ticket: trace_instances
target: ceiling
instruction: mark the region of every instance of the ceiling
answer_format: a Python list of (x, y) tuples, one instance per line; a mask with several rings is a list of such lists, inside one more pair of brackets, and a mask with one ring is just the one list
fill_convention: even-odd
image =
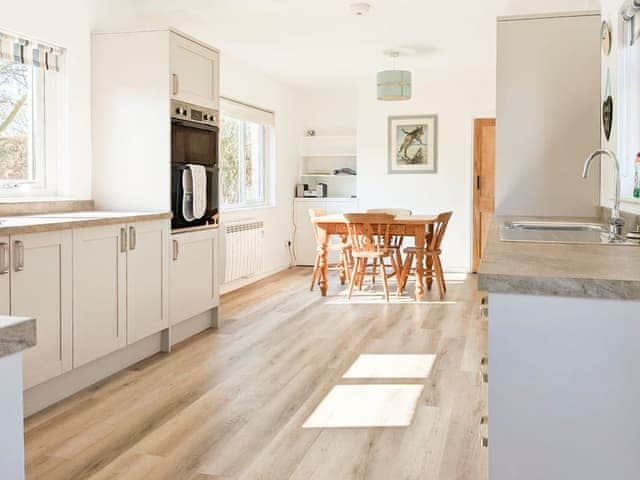
[(221, 49), (224, 55), (229, 55), (289, 84), (302, 88), (349, 86), (392, 64), (383, 54), (384, 50), (397, 49), (404, 53), (397, 62), (397, 66), (413, 69), (493, 69), (495, 64), (495, 17), (502, 15), (598, 9), (599, 0), (419, 0), (369, 0), (373, 8), (367, 16), (359, 17), (350, 14), (350, 0), (93, 0), (94, 28), (103, 29), (170, 25)]

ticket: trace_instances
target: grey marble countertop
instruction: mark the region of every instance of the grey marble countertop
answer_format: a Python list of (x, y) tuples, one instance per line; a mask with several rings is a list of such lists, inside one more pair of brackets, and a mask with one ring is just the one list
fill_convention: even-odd
[(171, 212), (130, 212), (92, 211), (80, 211), (0, 217), (0, 235), (9, 235), (44, 232), (77, 228), (133, 222), (166, 219), (171, 219)]
[(28, 348), (36, 345), (36, 320), (32, 318), (26, 317), (0, 316), (0, 357), (2, 357), (19, 352)]
[[(495, 217), (490, 228), (479, 272), (479, 289), (487, 292), (613, 299), (640, 300), (640, 247), (615, 245), (504, 242), (500, 240), (500, 227), (506, 220), (586, 220), (571, 218), (559, 218)], [(600, 219), (587, 219), (598, 223)]]

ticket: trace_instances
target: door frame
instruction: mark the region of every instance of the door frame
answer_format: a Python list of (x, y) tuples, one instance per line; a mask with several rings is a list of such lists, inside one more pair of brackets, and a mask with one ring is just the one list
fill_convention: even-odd
[(472, 247), (471, 251), (472, 257), (471, 261), (473, 273), (477, 273), (480, 262), (479, 239), (480, 234), (479, 227), (479, 211), (478, 211), (480, 195), (478, 185), (481, 154), (481, 129), (485, 126), (496, 126), (496, 118), (484, 117), (486, 118), (478, 118), (474, 119), (474, 134), (472, 181)]

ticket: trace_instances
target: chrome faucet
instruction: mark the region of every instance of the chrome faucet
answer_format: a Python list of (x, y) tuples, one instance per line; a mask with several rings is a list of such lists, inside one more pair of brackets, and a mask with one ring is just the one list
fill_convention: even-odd
[(594, 159), (603, 156), (607, 156), (614, 162), (615, 172), (615, 201), (611, 216), (610, 227), (610, 234), (619, 238), (622, 234), (622, 229), (625, 225), (625, 221), (620, 212), (620, 198), (621, 184), (620, 165), (616, 154), (610, 150), (601, 149), (593, 152), (585, 161), (582, 176), (585, 180), (587, 178), (590, 166)]

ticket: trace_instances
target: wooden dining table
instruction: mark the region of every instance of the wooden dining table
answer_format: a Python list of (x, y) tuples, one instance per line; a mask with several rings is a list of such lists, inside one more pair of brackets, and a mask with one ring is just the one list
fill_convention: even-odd
[[(437, 215), (413, 215), (409, 216), (396, 216), (390, 226), (390, 235), (414, 238), (416, 253), (416, 264), (415, 273), (416, 279), (415, 296), (417, 301), (421, 301), (424, 297), (425, 275), (424, 260), (425, 256), (424, 252), (427, 234), (433, 234), (434, 226), (437, 220)], [(321, 252), (320, 265), (320, 271), (321, 275), (319, 284), (322, 297), (326, 296), (328, 289), (328, 274), (329, 264), (328, 260), (329, 242), (331, 236), (335, 235), (340, 237), (343, 243), (348, 242), (348, 232), (346, 220), (342, 214), (335, 214), (316, 217), (312, 220), (318, 232)], [(399, 293), (401, 290), (401, 272), (396, 272)], [(426, 281), (427, 289), (431, 288), (432, 278), (428, 276)], [(431, 269), (431, 258), (427, 257), (427, 270)], [(346, 272), (340, 271), (341, 278), (346, 278)]]

